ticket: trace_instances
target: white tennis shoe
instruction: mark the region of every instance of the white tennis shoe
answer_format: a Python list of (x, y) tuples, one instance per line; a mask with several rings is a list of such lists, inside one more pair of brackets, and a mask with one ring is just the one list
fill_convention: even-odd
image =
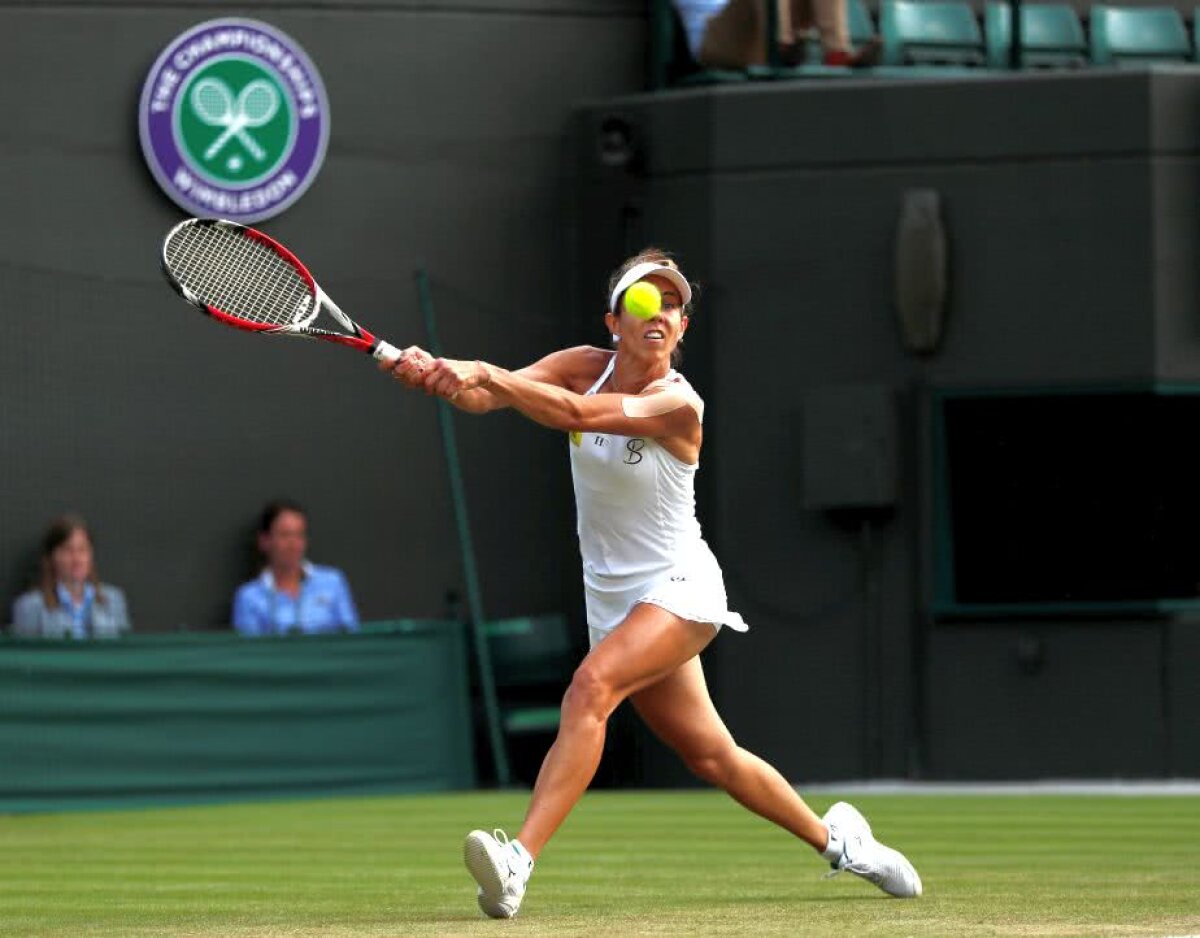
[(830, 842), (825, 855), (830, 861), (834, 871), (826, 876), (832, 876), (844, 870), (866, 879), (890, 895), (901, 898), (910, 898), (922, 895), (922, 882), (913, 865), (898, 851), (879, 843), (874, 837), (867, 821), (854, 807), (844, 802), (838, 802), (829, 809), (822, 819), (830, 831)]
[(510, 841), (504, 831), (497, 829), (491, 834), (481, 830), (472, 831), (464, 842), (464, 860), (468, 870), (479, 886), (477, 899), (480, 909), (490, 918), (511, 918), (516, 915), (521, 903), (535, 862), (517, 840)]

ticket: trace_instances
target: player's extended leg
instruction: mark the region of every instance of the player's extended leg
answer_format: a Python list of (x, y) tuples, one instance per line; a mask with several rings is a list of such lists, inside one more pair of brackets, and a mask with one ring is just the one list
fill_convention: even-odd
[(895, 897), (918, 897), (923, 889), (918, 873), (901, 853), (876, 841), (867, 822), (851, 805), (838, 802), (820, 819), (778, 772), (762, 759), (738, 746), (718, 715), (707, 690), (699, 658), (693, 658), (661, 680), (630, 697), (639, 714), (656, 735), (675, 750), (696, 775), (724, 789), (741, 804), (806, 841), (838, 870), (847, 870), (866, 879)]
[(464, 846), (465, 863), (479, 885), (479, 906), (490, 917), (507, 918), (517, 914), (536, 856), (590, 784), (602, 755), (607, 719), (626, 697), (677, 669), (681, 663), (696, 656), (714, 637), (714, 627), (684, 620), (656, 606), (640, 603), (612, 633), (589, 653), (575, 673), (562, 704), (558, 734), (541, 767), (523, 825), (516, 840), (510, 841), (500, 832), (471, 831)]
[(699, 657), (689, 660), (663, 679), (633, 695), (630, 700), (641, 717), (655, 734), (678, 753), (694, 774), (724, 790), (745, 807), (800, 837), (820, 852), (827, 848), (828, 832), (824, 824), (776, 769), (757, 756), (738, 746), (718, 714), (708, 692)]

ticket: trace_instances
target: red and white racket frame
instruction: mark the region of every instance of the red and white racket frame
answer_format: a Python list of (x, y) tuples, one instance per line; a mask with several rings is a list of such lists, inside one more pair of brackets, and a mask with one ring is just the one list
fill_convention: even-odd
[[(263, 232), (228, 220), (189, 218), (173, 227), (163, 241), (162, 267), (170, 284), (184, 299), (218, 321), (241, 330), (267, 335), (293, 336), (327, 341), (365, 352), (377, 360), (398, 361), (403, 355), (398, 348), (379, 338), (346, 315), (320, 287), (304, 264), (286, 247)], [(207, 303), (189, 290), (172, 274), (166, 258), (166, 246), (177, 231), (185, 226), (219, 226), (234, 230), (272, 250), (295, 270), (309, 287), (313, 300), (311, 308), (304, 319), (287, 325), (274, 325), (254, 322)], [(347, 330), (346, 334), (311, 326), (323, 307)]]

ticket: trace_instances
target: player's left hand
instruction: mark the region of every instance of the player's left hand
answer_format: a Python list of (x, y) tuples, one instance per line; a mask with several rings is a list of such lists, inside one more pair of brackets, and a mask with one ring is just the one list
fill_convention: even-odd
[(490, 380), (490, 375), (485, 364), (478, 361), (466, 361), (438, 358), (433, 361), (424, 379), (424, 387), (428, 393), (451, 400), (463, 391), (471, 390), (487, 384)]

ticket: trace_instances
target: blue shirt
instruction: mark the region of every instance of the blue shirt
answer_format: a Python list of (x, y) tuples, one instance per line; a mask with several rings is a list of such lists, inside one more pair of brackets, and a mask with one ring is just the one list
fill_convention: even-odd
[(710, 18), (727, 6), (729, 0), (675, 0), (674, 4), (684, 27), (688, 45), (694, 59), (698, 60), (704, 31)]
[(268, 569), (256, 579), (241, 585), (235, 595), (233, 607), (233, 626), (240, 634), (254, 636), (295, 633), (314, 634), (358, 629), (358, 616), (346, 578), (339, 570), (305, 562), (303, 569), (303, 577), (298, 595), (292, 596), (276, 589), (272, 574)]
[(49, 609), (40, 590), (34, 590), (21, 595), (14, 604), (12, 615), (12, 633), (17, 636), (35, 638), (113, 638), (131, 630), (125, 597), (121, 590), (109, 584), (100, 584), (98, 597), (95, 587), (90, 583), (85, 586), (84, 596), (79, 603), (75, 603), (66, 588), (59, 583), (56, 588), (58, 608)]
[(86, 638), (88, 634), (88, 627), (95, 598), (95, 587), (90, 583), (85, 584), (82, 600), (77, 604), (73, 601), (70, 591), (59, 582), (56, 586), (56, 593), (60, 606), (70, 614), (72, 637), (79, 639)]

